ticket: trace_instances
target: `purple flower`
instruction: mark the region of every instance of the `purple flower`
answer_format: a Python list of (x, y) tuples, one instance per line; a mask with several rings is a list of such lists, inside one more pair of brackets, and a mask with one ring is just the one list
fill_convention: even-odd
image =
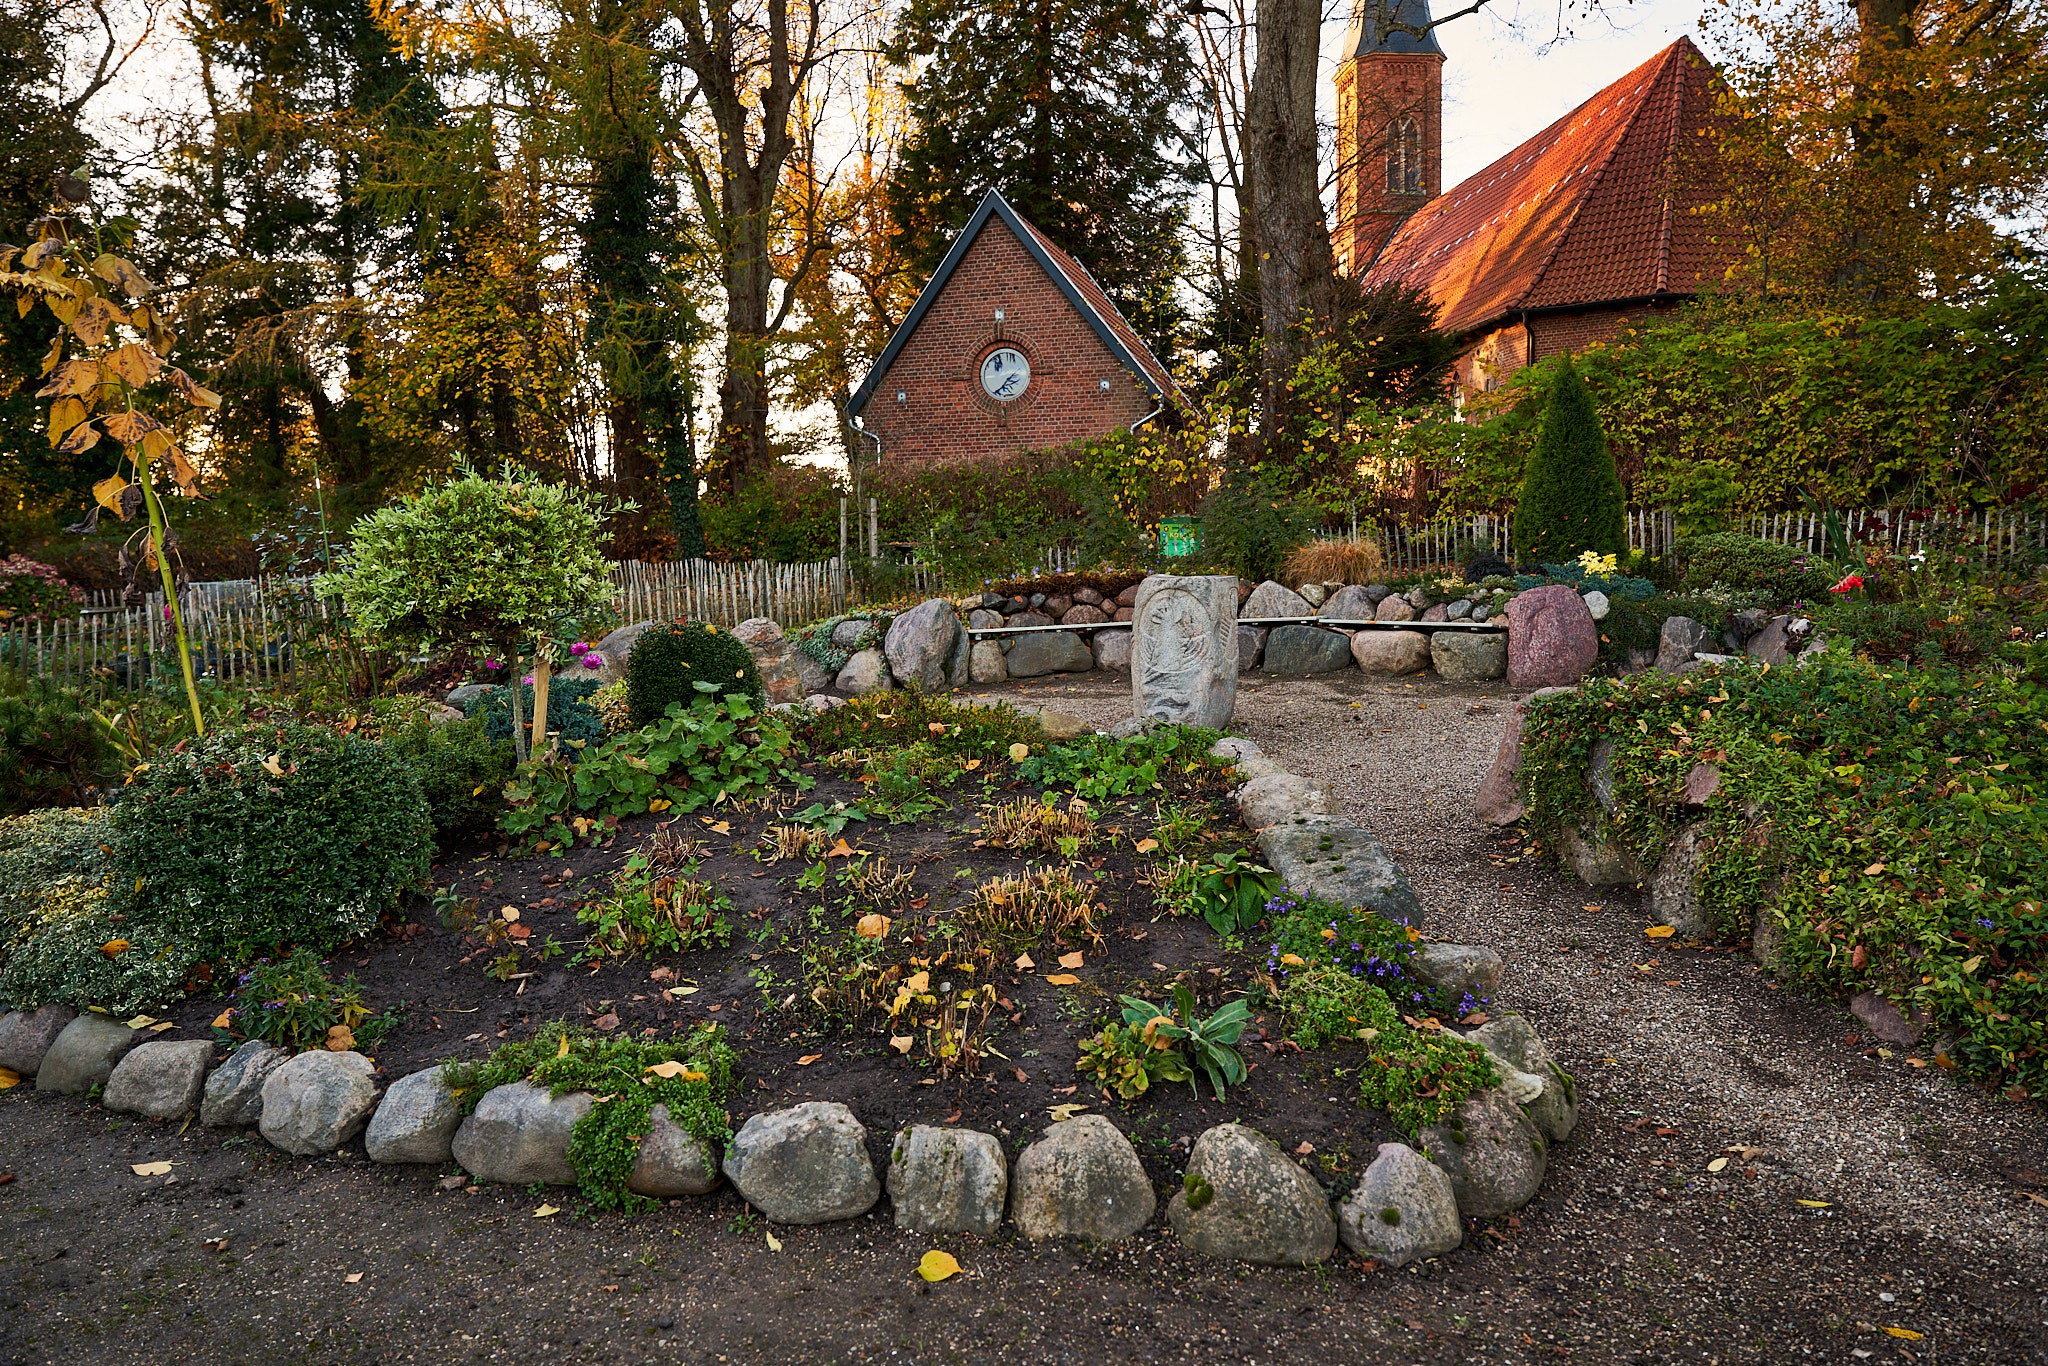
[(529, 674), (522, 678), (522, 683), (528, 685), (532, 685), (535, 680), (533, 675)]
[(582, 656), (583, 667), (590, 670), (597, 670), (604, 667), (604, 662), (601, 656), (594, 651)]
[(573, 644), (570, 648), (571, 654), (580, 657), (587, 653), (591, 648), (588, 643), (579, 641)]
[(1988, 918), (1976, 918), (1975, 924), (1983, 928), (1988, 929), (1995, 928), (1994, 921)]

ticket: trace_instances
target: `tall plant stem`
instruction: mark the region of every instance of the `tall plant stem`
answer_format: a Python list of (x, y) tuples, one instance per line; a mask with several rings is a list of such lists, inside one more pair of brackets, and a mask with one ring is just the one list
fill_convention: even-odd
[(197, 736), (204, 736), (204, 722), (181, 605), (165, 545), (165, 520), (148, 465), (138, 462), (137, 471), (150, 526), (150, 544), (157, 563), (168, 607), (171, 613), (182, 678)]

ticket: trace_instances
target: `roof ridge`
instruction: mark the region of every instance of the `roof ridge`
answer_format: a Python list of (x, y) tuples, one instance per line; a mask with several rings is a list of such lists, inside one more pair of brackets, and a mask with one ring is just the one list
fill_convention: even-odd
[(1619, 130), (1589, 175), (1589, 183), (1575, 196), (1567, 219), (1552, 237), (1545, 255), (1530, 274), (1526, 285), (1511, 303), (1521, 303), (1537, 291), (1575, 228), (1587, 204), (1599, 190), (1635, 123), (1649, 104), (1649, 94), (1669, 71), (1672, 58), (1685, 40), (1682, 38), (1596, 94), (1578, 108), (1583, 108), (1626, 81), (1632, 75), (1654, 65), (1657, 69), (1648, 75), (1634, 109), (1620, 123)]

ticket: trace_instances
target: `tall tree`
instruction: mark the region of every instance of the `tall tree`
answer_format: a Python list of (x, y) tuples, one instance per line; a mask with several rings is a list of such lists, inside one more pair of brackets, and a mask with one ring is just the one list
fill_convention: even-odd
[(1288, 382), (1309, 340), (1308, 331), (1333, 311), (1335, 268), (1321, 196), (1316, 105), (1322, 9), (1320, 0), (1257, 0), (1256, 57), (1242, 143), (1250, 197), (1256, 208), (1246, 227), (1252, 237), (1260, 324), (1262, 430), (1273, 433), (1284, 429), (1288, 415)]
[(728, 489), (766, 471), (772, 460), (768, 430), (771, 346), (794, 309), (799, 288), (825, 248), (823, 241), (779, 263), (775, 250), (784, 176), (805, 139), (804, 113), (823, 109), (814, 87), (841, 57), (841, 23), (828, 15), (824, 0), (671, 0), (669, 36), (676, 61), (690, 79), (686, 98), (700, 107), (710, 127), (708, 147), (685, 138), (678, 143), (704, 231), (717, 258), (724, 304), (724, 349), (713, 477)]
[(1176, 297), (1187, 181), (1174, 115), (1187, 94), (1190, 62), (1185, 13), (1149, 0), (908, 0), (892, 42), (891, 55), (916, 71), (908, 89), (911, 126), (887, 193), (909, 266), (921, 276), (933, 269), (988, 189), (994, 188), (1082, 263), (1154, 348), (1170, 355), (1181, 313)]

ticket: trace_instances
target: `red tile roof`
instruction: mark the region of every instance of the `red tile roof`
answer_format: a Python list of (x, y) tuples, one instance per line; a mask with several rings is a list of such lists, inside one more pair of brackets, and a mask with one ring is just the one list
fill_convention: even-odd
[(1439, 305), (1441, 326), (1454, 333), (1472, 332), (1517, 311), (1695, 292), (1701, 281), (1719, 274), (1725, 261), (1693, 209), (1709, 197), (1709, 164), (1697, 147), (1698, 132), (1713, 121), (1718, 77), (1690, 40), (1682, 38), (1502, 158), (1419, 209), (1396, 233), (1366, 276), (1368, 285), (1398, 281), (1425, 289)]

